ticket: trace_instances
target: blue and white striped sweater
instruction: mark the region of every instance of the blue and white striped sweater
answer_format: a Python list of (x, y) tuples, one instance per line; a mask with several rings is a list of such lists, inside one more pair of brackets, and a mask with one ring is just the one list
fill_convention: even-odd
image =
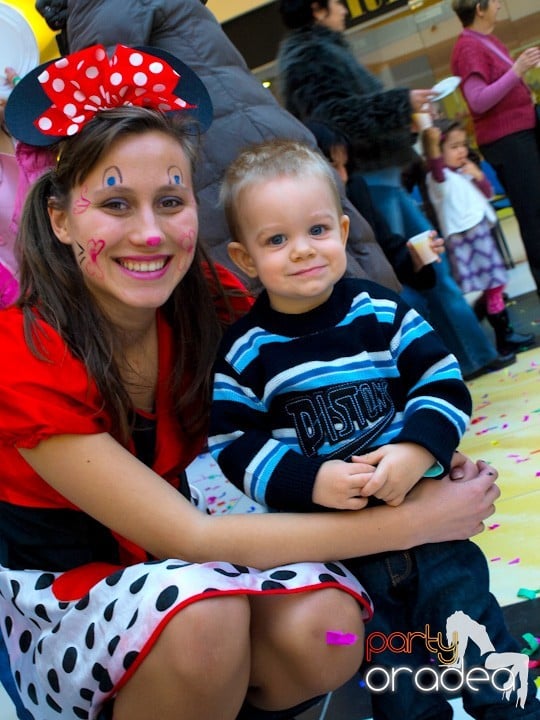
[(230, 480), (258, 502), (279, 509), (310, 509), (313, 483), (321, 463), (331, 458), (347, 459), (389, 442), (415, 442), (427, 448), (446, 469), (466, 428), (472, 406), (456, 360), (444, 346), (428, 324), (389, 290), (364, 280), (341, 280), (326, 304), (303, 315), (286, 315), (272, 311), (265, 293), (260, 297), (248, 315), (233, 326), (224, 339), (216, 364), (209, 444), (210, 451)]

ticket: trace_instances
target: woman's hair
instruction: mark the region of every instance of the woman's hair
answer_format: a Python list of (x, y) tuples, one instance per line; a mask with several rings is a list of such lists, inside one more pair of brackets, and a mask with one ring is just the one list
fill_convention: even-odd
[(477, 6), (479, 6), (481, 10), (486, 10), (489, 4), (490, 0), (452, 0), (452, 8), (458, 17), (464, 27), (468, 27), (472, 25), (475, 19)]
[[(97, 163), (116, 141), (123, 137), (157, 131), (175, 139), (184, 150), (191, 164), (195, 154), (193, 124), (189, 124), (189, 135), (180, 113), (163, 114), (143, 108), (123, 107), (100, 113), (78, 134), (62, 142), (56, 167), (41, 177), (30, 190), (24, 208), (18, 237), (20, 260), (20, 305), (24, 316), (26, 340), (33, 352), (42, 358), (45, 354), (35, 314), (40, 316), (60, 334), (73, 354), (84, 363), (99, 389), (106, 409), (111, 415), (115, 433), (122, 442), (127, 442), (133, 419), (133, 408), (119, 370), (122, 359), (122, 333), (104, 314), (87, 288), (71, 246), (60, 242), (54, 233), (49, 218), (48, 207), (67, 209), (73, 187), (83, 182)], [(212, 286), (220, 291), (221, 285), (202, 247), (197, 243), (194, 258), (190, 268), (162, 308), (175, 336), (176, 357), (174, 371), (170, 381), (178, 417), (188, 433), (198, 433), (204, 428), (209, 403), (211, 367), (221, 330), (210, 291), (201, 264), (203, 260), (213, 277)]]
[(316, 4), (322, 9), (328, 8), (328, 0), (280, 0), (279, 9), (283, 22), (288, 29), (295, 29), (306, 26), (310, 26), (314, 23), (313, 10), (313, 5)]
[(341, 214), (342, 209), (340, 196), (331, 166), (319, 152), (301, 142), (276, 139), (257, 144), (243, 150), (227, 169), (221, 189), (220, 196), (231, 235), (236, 240), (241, 240), (240, 224), (237, 209), (238, 197), (245, 188), (257, 182), (270, 180), (281, 177), (296, 177), (301, 180), (310, 175), (318, 175), (327, 181), (336, 202), (336, 206)]

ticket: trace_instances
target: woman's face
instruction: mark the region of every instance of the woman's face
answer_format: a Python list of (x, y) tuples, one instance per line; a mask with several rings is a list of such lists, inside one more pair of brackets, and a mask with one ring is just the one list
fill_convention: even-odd
[(336, 32), (342, 32), (345, 30), (347, 13), (349, 12), (341, 0), (328, 0), (327, 8), (323, 8), (314, 2), (312, 6), (315, 23), (322, 25)]
[(192, 186), (190, 163), (183, 149), (176, 140), (158, 131), (150, 131), (140, 135), (130, 135), (116, 141), (80, 185), (74, 187), (66, 210), (49, 208), (52, 227), (60, 242), (71, 245), (83, 279), (96, 301), (109, 316), (121, 324), (135, 322), (164, 304), (190, 267), (194, 254), (198, 230), (197, 208)]
[(496, 25), (497, 15), (501, 8), (501, 4), (500, 0), (489, 0), (489, 1), (485, 10), (481, 10), (478, 8), (477, 12), (485, 26), (491, 29)]

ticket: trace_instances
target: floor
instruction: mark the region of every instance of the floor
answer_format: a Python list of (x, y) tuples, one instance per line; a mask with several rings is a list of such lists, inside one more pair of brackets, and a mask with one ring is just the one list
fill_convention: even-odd
[[(473, 457), (487, 459), (498, 469), (502, 495), (497, 504), (497, 513), (490, 519), (487, 530), (476, 539), (489, 561), (492, 590), (503, 607), (507, 622), (513, 634), (527, 647), (523, 634), (530, 639), (540, 637), (540, 562), (538, 555), (540, 504), (540, 346), (520, 355), (517, 363), (502, 371), (489, 374), (469, 383), (474, 403), (472, 420), (462, 448)], [(517, 266), (509, 272), (508, 292), (513, 322), (519, 327), (536, 334), (540, 345), (540, 302), (533, 290), (533, 284), (513, 222), (511, 218), (504, 221), (503, 227)], [(210, 512), (218, 514), (226, 512), (260, 512), (262, 508), (243, 496), (224, 480), (215, 464), (208, 456), (202, 456), (190, 467), (190, 480), (204, 497)], [(325, 703), (303, 714), (298, 720), (361, 720), (371, 717), (367, 691), (361, 687), (358, 676), (331, 695)], [(16, 720), (13, 705), (0, 685), (0, 720)], [(463, 711), (459, 700), (452, 700), (456, 720), (468, 717)], [(520, 589), (529, 590), (530, 599), (517, 596)], [(540, 659), (540, 650), (532, 656)]]

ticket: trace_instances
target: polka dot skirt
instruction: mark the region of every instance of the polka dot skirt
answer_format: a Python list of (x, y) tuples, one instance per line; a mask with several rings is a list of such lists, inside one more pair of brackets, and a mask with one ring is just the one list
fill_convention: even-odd
[(282, 566), (266, 571), (220, 562), (197, 564), (176, 560), (163, 560), (134, 565), (118, 571), (99, 581), (80, 599), (68, 601), (58, 599), (53, 588), (63, 574), (31, 570), (17, 571), (0, 568), (0, 607), (3, 632), (10, 657), (11, 667), (24, 704), (36, 720), (96, 719), (104, 702), (114, 696), (119, 685), (126, 681), (149, 651), (163, 627), (182, 607), (193, 602), (221, 594), (270, 594), (338, 586), (359, 600), (366, 620), (372, 613), (371, 601), (357, 580), (339, 563), (304, 563)]

